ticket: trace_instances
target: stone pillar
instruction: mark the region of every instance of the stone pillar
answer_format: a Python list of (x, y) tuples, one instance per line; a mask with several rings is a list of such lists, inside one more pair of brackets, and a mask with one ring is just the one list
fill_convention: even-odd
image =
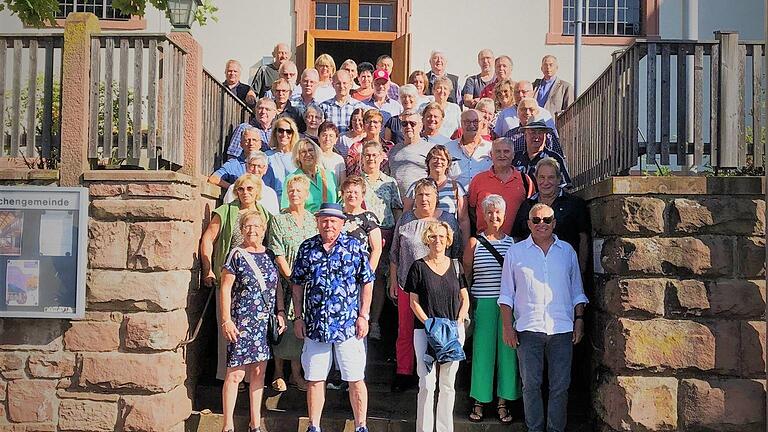
[(100, 31), (99, 22), (96, 16), (90, 13), (70, 13), (66, 19), (64, 35), (64, 47), (62, 53), (62, 73), (61, 82), (67, 84), (62, 86), (60, 186), (79, 186), (82, 175), (88, 164), (87, 154), (89, 131), (89, 121), (90, 115), (89, 94), (91, 35)]
[(595, 234), (596, 271), (598, 282), (593, 307), (598, 308), (594, 338), (600, 351), (595, 355), (600, 373), (595, 402), (598, 418), (609, 431), (763, 431), (765, 426), (765, 322), (763, 316), (766, 298), (764, 241), (765, 205), (760, 178), (653, 177), (622, 177), (610, 179), (583, 192), (589, 203)]
[(183, 129), (184, 149), (184, 163), (179, 172), (190, 176), (207, 175), (211, 173), (200, 173), (201, 166), (202, 114), (202, 107), (203, 87), (202, 82), (203, 68), (202, 48), (189, 32), (173, 32), (169, 34), (169, 39), (186, 51), (185, 61), (186, 67), (186, 75), (184, 85)]

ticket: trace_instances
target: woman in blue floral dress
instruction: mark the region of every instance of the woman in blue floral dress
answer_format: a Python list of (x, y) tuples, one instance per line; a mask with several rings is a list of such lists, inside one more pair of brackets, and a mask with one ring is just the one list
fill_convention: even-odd
[(224, 432), (234, 432), (233, 415), (239, 385), (248, 373), (250, 384), (250, 418), (249, 432), (260, 431), (261, 417), (260, 413), (266, 366), (266, 362), (271, 358), (272, 352), (268, 342), (267, 333), (269, 315), (277, 311), (279, 330), (285, 331), (285, 314), (283, 309), (276, 309), (276, 305), (283, 305), (282, 289), (278, 289), (278, 274), (276, 266), (262, 243), (268, 223), (258, 211), (246, 211), (241, 214), (239, 224), (243, 239), (241, 247), (233, 249), (223, 267), (220, 294), (220, 303), (222, 321), (221, 330), (227, 343), (227, 366), (222, 394), (224, 413)]

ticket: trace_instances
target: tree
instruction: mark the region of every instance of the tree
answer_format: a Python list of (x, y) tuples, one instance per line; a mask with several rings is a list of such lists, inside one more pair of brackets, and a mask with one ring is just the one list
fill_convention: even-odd
[[(0, 0), (0, 11), (7, 8), (13, 15), (17, 15), (25, 25), (37, 27), (44, 27), (48, 25), (53, 25), (59, 6), (58, 0)], [(167, 12), (168, 0), (113, 0), (113, 7), (124, 14), (144, 16), (148, 4)], [(200, 25), (205, 25), (208, 19), (216, 21), (215, 12), (219, 9), (213, 4), (213, 0), (203, 0), (203, 5), (198, 7), (195, 14), (195, 20)]]

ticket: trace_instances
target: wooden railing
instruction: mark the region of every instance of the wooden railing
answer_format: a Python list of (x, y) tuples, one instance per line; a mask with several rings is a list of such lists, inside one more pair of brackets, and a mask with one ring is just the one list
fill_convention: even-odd
[(254, 113), (249, 107), (220, 82), (208, 71), (204, 69), (203, 74), (202, 140), (201, 147), (201, 173), (210, 173), (227, 161), (226, 150), (233, 133), (239, 124), (248, 121)]
[[(556, 119), (567, 164), (576, 189), (595, 183), (611, 176), (656, 170), (660, 167), (674, 171), (702, 171), (763, 166), (765, 85), (764, 67), (764, 43), (739, 42), (737, 33), (717, 32), (715, 41), (638, 41), (626, 49), (613, 55), (611, 64), (579, 98)], [(688, 94), (689, 76), (687, 70), (692, 67), (692, 94)]]
[(54, 167), (59, 159), (60, 133), (61, 65), (63, 34), (5, 34), (0, 36), (0, 156), (13, 158), (22, 157), (29, 160), (41, 159), (50, 160), (42, 167)]
[(88, 156), (93, 165), (102, 164), (115, 165), (126, 164), (139, 166), (147, 169), (178, 169), (184, 162), (183, 121), (185, 66), (185, 51), (169, 40), (166, 34), (101, 33), (92, 37), (91, 60), (89, 139)]

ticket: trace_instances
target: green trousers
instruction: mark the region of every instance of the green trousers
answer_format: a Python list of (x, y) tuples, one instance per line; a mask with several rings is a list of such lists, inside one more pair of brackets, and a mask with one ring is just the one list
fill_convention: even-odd
[(502, 335), (502, 320), (500, 316), (500, 309), (497, 303), (497, 298), (478, 298), (476, 302), (474, 321), (475, 326), (474, 335), (470, 396), (479, 402), (486, 403), (490, 402), (494, 399), (493, 384), (496, 377), (496, 396), (506, 400), (515, 400), (521, 398), (521, 385), (518, 373), (518, 361), (515, 349), (505, 344)]

